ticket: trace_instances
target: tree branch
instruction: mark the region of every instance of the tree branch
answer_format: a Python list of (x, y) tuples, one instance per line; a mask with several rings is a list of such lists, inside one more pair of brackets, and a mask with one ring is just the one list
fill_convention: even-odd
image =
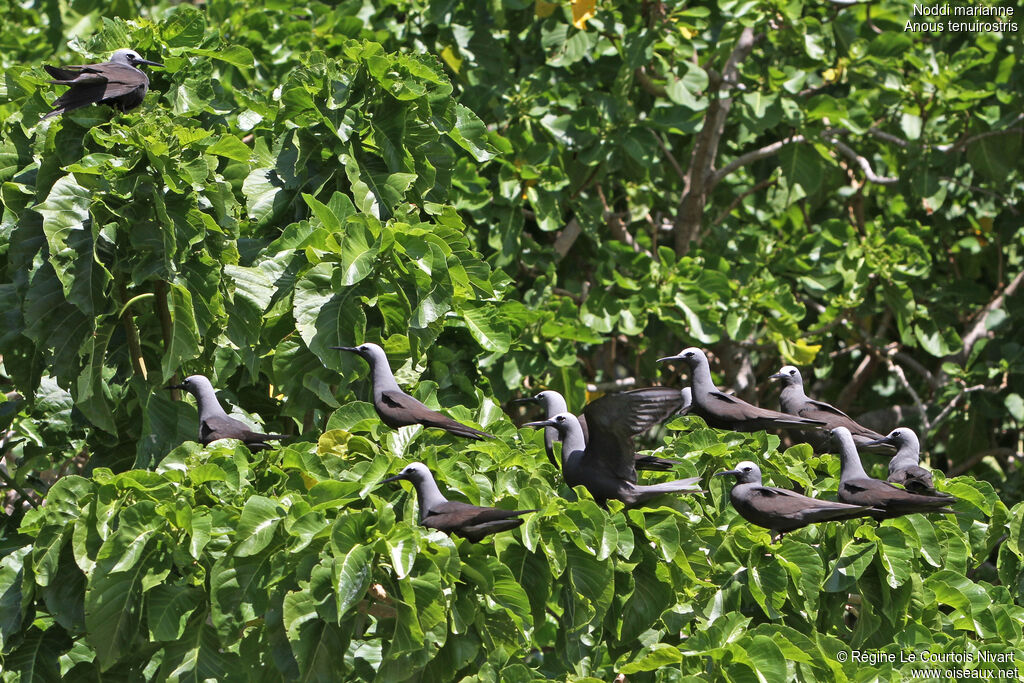
[(880, 176), (874, 172), (869, 161), (843, 142), (837, 139), (836, 135), (831, 135), (826, 138), (839, 152), (859, 166), (864, 173), (867, 180), (873, 183), (883, 185), (893, 185), (899, 182), (899, 178)]
[(879, 139), (896, 145), (902, 148), (905, 148), (909, 146), (909, 142), (907, 140), (881, 130), (875, 127), (871, 127), (868, 131), (870, 135)]
[(767, 178), (747, 190), (732, 200), (729, 206), (713, 221), (712, 225), (716, 226), (722, 223), (735, 208), (747, 197), (777, 183), (777, 179), (771, 178)]
[(556, 256), (556, 260), (560, 260), (564, 258), (574, 243), (581, 233), (581, 227), (574, 215), (560, 232), (557, 234), (554, 245), (554, 249)]
[(963, 347), (959, 353), (952, 356), (955, 361), (962, 364), (966, 361), (975, 343), (982, 337), (990, 334), (986, 327), (989, 316), (996, 310), (1002, 307), (1006, 297), (1014, 295), (1024, 280), (1024, 270), (1022, 270), (1011, 282), (978, 313), (973, 324), (968, 332), (962, 337)]
[(604, 210), (604, 217), (612, 234), (615, 238), (631, 247), (635, 253), (643, 253), (652, 259), (654, 258), (653, 254), (642, 248), (635, 240), (626, 228), (625, 224), (618, 215), (610, 207), (605, 197), (602, 187), (597, 184), (596, 189)]
[(725, 166), (713, 173), (708, 183), (709, 191), (723, 179), (737, 169), (773, 155), (789, 144), (805, 142), (805, 137), (801, 135), (794, 135), (741, 155)]
[(662, 152), (668, 160), (681, 180), (685, 181), (686, 179), (685, 174), (678, 162), (668, 149), (658, 133), (652, 129), (648, 129), (656, 141)]
[(935, 149), (941, 152), (946, 153), (959, 152), (976, 141), (990, 137), (1015, 133), (1019, 134), (1024, 133), (1024, 129), (1013, 127), (1024, 119), (1024, 114), (1021, 114), (1004, 129), (984, 132), (969, 136), (963, 137), (955, 143), (943, 145), (936, 145)]
[(932, 429), (932, 424), (928, 417), (924, 404), (920, 397), (909, 382), (901, 366), (893, 361), (892, 356), (887, 356), (886, 361), (890, 369), (910, 395), (917, 410), (920, 412), (925, 434), (931, 433)]
[(752, 28), (746, 27), (741, 34), (719, 77), (708, 68), (710, 101), (701, 131), (697, 135), (683, 183), (683, 188), (674, 222), (674, 244), (677, 254), (682, 255), (688, 251), (689, 244), (699, 236), (703, 214), (710, 189), (708, 181), (712, 174), (720, 140), (732, 102), (730, 91), (738, 82), (740, 64), (752, 51), (756, 38)]

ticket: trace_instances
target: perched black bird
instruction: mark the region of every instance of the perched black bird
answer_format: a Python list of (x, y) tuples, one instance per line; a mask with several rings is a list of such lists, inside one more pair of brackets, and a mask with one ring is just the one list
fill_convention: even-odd
[(732, 470), (718, 472), (715, 476), (731, 475), (736, 477), (737, 483), (730, 492), (730, 499), (733, 506), (742, 517), (754, 524), (770, 530), (776, 540), (786, 533), (817, 522), (842, 520), (869, 515), (876, 511), (869, 507), (816, 499), (789, 490), (762, 485), (762, 474), (757, 464), (749, 461), (742, 461)]
[(453, 434), (476, 440), (495, 437), (490, 434), (458, 422), (428, 407), (418, 400), (402, 391), (399, 387), (391, 370), (385, 352), (380, 346), (372, 343), (365, 343), (357, 347), (330, 347), (334, 349), (356, 353), (370, 364), (373, 393), (373, 405), (378, 415), (387, 426), (394, 428), (416, 424), (443, 429)]
[(841, 462), (841, 474), (838, 495), (838, 500), (849, 504), (870, 506), (881, 511), (871, 514), (876, 520), (880, 520), (920, 512), (954, 513), (947, 505), (955, 503), (958, 499), (947, 494), (924, 495), (916, 494), (880, 480), (869, 477), (864, 470), (849, 430), (844, 427), (839, 427), (832, 430), (832, 437), (837, 440)]
[(738, 431), (753, 431), (776, 428), (792, 429), (822, 427), (825, 423), (819, 420), (803, 418), (757, 407), (738, 398), (722, 392), (714, 385), (706, 355), (698, 348), (690, 347), (673, 356), (658, 359), (658, 362), (680, 360), (686, 363), (691, 371), (692, 403), (690, 413), (702, 417), (710, 427)]
[[(639, 435), (672, 416), (687, 411), (690, 404), (690, 389), (679, 390), (662, 387), (652, 387), (605, 395), (586, 405), (583, 414), (577, 417), (583, 432), (585, 443), (589, 443), (593, 432), (593, 438), (605, 441), (612, 437), (609, 432), (618, 429), (624, 424), (631, 437)], [(517, 399), (514, 403), (536, 403), (542, 406), (548, 419), (562, 412), (568, 412), (566, 401), (560, 393), (552, 390), (545, 390), (532, 397)], [(648, 455), (636, 455), (635, 467), (639, 470), (668, 471), (679, 462)], [(545, 429), (545, 450), (550, 461), (558, 467), (553, 445), (559, 440), (558, 432), (553, 426)]]
[[(823, 422), (828, 430), (841, 426), (846, 427), (851, 433), (858, 449), (862, 451), (873, 451), (890, 455), (894, 452), (890, 445), (876, 441), (882, 438), (881, 434), (859, 424), (844, 412), (827, 403), (811, 399), (805, 394), (802, 376), (797, 367), (786, 365), (769, 378), (781, 381), (783, 387), (780, 394), (780, 407), (784, 413)], [(812, 445), (817, 452), (826, 452), (831, 442), (829, 434), (822, 431), (814, 430), (801, 433), (805, 440)]]
[(624, 427), (611, 433), (611, 438), (605, 442), (593, 438), (589, 444), (585, 444), (579, 421), (571, 413), (563, 412), (547, 420), (528, 423), (523, 426), (530, 427), (554, 427), (558, 432), (562, 442), (562, 469), (564, 479), (569, 486), (584, 485), (599, 504), (604, 505), (608, 499), (617, 499), (629, 506), (639, 505), (657, 496), (668, 493), (693, 493), (701, 491), (696, 485), (700, 477), (689, 478), (651, 485), (638, 485), (635, 464), (635, 449), (632, 442), (632, 437)]
[(478, 542), (487, 535), (513, 528), (524, 523), (518, 516), (538, 510), (507, 510), (491, 507), (479, 506), (456, 501), (450, 501), (441, 493), (431, 472), (423, 463), (415, 462), (406, 466), (398, 475), (385, 479), (380, 483), (385, 483), (398, 480), (409, 480), (416, 489), (420, 515), (420, 525), (461, 536), (472, 542)]
[(920, 466), (920, 442), (914, 431), (904, 427), (900, 427), (892, 431), (887, 435), (867, 445), (884, 444), (897, 448), (896, 454), (890, 461), (888, 468), (889, 472), (888, 482), (902, 485), (906, 490), (923, 495), (934, 495), (938, 493), (934, 488), (932, 472)]
[(209, 379), (201, 375), (193, 375), (186, 378), (181, 384), (168, 386), (167, 389), (181, 389), (187, 391), (196, 398), (199, 416), (199, 441), (205, 445), (220, 439), (231, 438), (243, 441), (250, 450), (255, 451), (272, 448), (266, 441), (287, 438), (284, 434), (265, 434), (253, 431), (248, 425), (228, 415), (219, 402)]
[(149, 88), (149, 78), (138, 66), (144, 64), (155, 66), (164, 66), (160, 63), (143, 59), (138, 53), (129, 48), (115, 51), (109, 62), (95, 64), (58, 67), (44, 65), (44, 69), (54, 78), (50, 83), (71, 87), (55, 101), (52, 110), (42, 117), (43, 119), (96, 103), (107, 104), (121, 111), (127, 111), (141, 104)]

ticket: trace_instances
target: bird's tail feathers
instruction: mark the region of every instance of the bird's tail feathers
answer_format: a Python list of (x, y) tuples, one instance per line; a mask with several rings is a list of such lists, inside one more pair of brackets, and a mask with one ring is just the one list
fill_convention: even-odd
[(699, 484), (701, 477), (692, 477), (662, 483), (638, 486), (636, 487), (646, 493), (653, 494), (681, 492), (691, 492), (696, 493), (701, 491)]

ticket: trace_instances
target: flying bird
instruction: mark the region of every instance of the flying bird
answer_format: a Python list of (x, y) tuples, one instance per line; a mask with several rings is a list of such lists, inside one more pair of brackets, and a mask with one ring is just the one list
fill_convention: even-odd
[(624, 428), (611, 433), (613, 438), (603, 442), (593, 438), (589, 444), (585, 443), (581, 426), (577, 418), (570, 413), (564, 412), (546, 420), (527, 423), (523, 426), (538, 428), (555, 427), (562, 441), (562, 471), (565, 482), (570, 486), (584, 485), (599, 504), (604, 505), (608, 499), (620, 500), (628, 506), (635, 506), (666, 493), (699, 493), (700, 476), (650, 485), (637, 485), (635, 448), (632, 443), (632, 436)]
[(191, 375), (180, 384), (167, 386), (166, 389), (178, 389), (187, 391), (196, 398), (199, 416), (199, 442), (205, 445), (220, 439), (231, 438), (243, 441), (250, 450), (257, 451), (272, 448), (266, 441), (287, 438), (284, 434), (266, 434), (253, 431), (248, 425), (228, 415), (219, 402), (209, 379), (202, 375)]
[(370, 366), (373, 395), (373, 405), (378, 415), (387, 426), (394, 428), (416, 424), (443, 429), (453, 434), (476, 440), (495, 437), (493, 435), (461, 423), (439, 412), (429, 408), (421, 402), (400, 389), (390, 367), (384, 350), (378, 345), (371, 343), (365, 343), (355, 347), (347, 347), (339, 346), (330, 348), (354, 353), (366, 360)]
[[(632, 436), (636, 436), (663, 422), (673, 415), (687, 412), (690, 404), (690, 389), (679, 390), (665, 387), (652, 387), (632, 390), (605, 395), (586, 405), (583, 414), (577, 417), (583, 432), (585, 444), (593, 438), (605, 442), (616, 437), (611, 433), (623, 428)], [(512, 403), (535, 403), (542, 406), (548, 419), (568, 410), (564, 397), (556, 391), (544, 390), (532, 397), (517, 399)], [(669, 459), (637, 454), (635, 462), (636, 470), (667, 471), (679, 463)], [(552, 464), (559, 466), (554, 453), (554, 444), (559, 441), (558, 430), (548, 426), (545, 430), (545, 450)]]
[(59, 67), (44, 64), (44, 69), (53, 77), (52, 84), (71, 86), (53, 104), (53, 109), (41, 118), (44, 119), (71, 111), (94, 103), (107, 104), (123, 112), (130, 110), (141, 104), (149, 88), (149, 78), (138, 66), (143, 65), (164, 66), (160, 63), (144, 59), (135, 51), (130, 49), (121, 49), (114, 52), (109, 62)]
[(448, 500), (440, 491), (432, 474), (425, 464), (415, 461), (402, 469), (399, 474), (383, 480), (381, 484), (399, 480), (409, 480), (416, 489), (420, 515), (420, 522), (422, 526), (461, 536), (476, 543), (488, 535), (516, 527), (524, 522), (517, 517), (538, 510), (508, 510)]

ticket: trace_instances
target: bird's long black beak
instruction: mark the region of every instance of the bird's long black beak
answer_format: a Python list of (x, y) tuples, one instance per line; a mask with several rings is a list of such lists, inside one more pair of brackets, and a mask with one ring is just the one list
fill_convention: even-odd
[(862, 446), (893, 445), (888, 436), (884, 436), (884, 437), (870, 441), (862, 443)]
[(730, 475), (737, 476), (741, 473), (737, 470), (729, 470), (727, 471), (721, 471), (714, 474), (713, 476), (721, 476)]
[(164, 387), (164, 389), (169, 390), (173, 390), (177, 389), (180, 390), (184, 390), (185, 386), (183, 384), (179, 384), (177, 385), (169, 385)]
[(512, 400), (511, 403), (514, 405), (520, 405), (530, 403), (538, 403), (537, 397), (526, 397), (524, 398), (520, 398)]
[(666, 362), (671, 361), (682, 360), (682, 356), (668, 356), (670, 357), (665, 357), (657, 359), (657, 362)]
[(402, 474), (399, 474), (394, 476), (387, 478), (378, 483), (383, 484), (388, 483), (399, 480), (406, 479)]
[(347, 351), (359, 353), (356, 347), (336, 346), (330, 347), (330, 349)]
[(767, 378), (771, 380), (776, 380), (783, 379), (784, 375), (780, 373), (777, 373), (772, 375)]
[(526, 427), (538, 428), (543, 427), (555, 427), (557, 426), (554, 420), (545, 420), (541, 421), (537, 421), (525, 423), (521, 426)]
[(161, 67), (165, 66), (161, 63), (144, 59), (140, 59), (136, 62), (140, 64), (145, 64), (153, 66)]

